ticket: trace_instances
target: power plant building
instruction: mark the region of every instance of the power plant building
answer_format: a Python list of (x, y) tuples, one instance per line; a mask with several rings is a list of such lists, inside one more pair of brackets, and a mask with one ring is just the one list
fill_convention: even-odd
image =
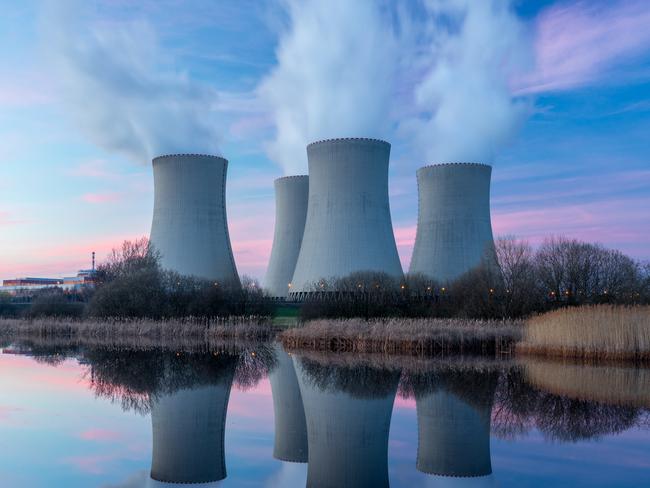
[(275, 227), (273, 244), (268, 267), (264, 281), (264, 287), (271, 297), (284, 298), (288, 295), (303, 237), (307, 212), (309, 189), (309, 178), (305, 175), (291, 176), (276, 179), (274, 183), (275, 191)]
[(307, 146), (309, 173), (309, 190), (307, 214), (301, 248), (293, 276), (290, 296), (299, 299), (313, 291), (319, 280), (344, 277), (352, 273), (361, 271), (384, 272), (397, 279), (401, 279), (403, 275), (393, 232), (388, 195), (388, 169), (391, 144), (381, 140), (361, 138), (345, 138), (315, 142)]
[(161, 156), (153, 159), (154, 187), (155, 192), (153, 217), (150, 238), (150, 242), (160, 254), (162, 267), (182, 274), (213, 280), (220, 283), (239, 283), (228, 231), (225, 200), (226, 178), (228, 161), (221, 157), (205, 155), (180, 154)]
[(491, 166), (477, 163), (450, 163), (422, 167), (417, 171), (418, 193), (418, 223), (415, 243), (409, 273), (414, 274), (422, 274), (443, 284), (450, 282), (483, 263), (496, 267), (496, 259), (490, 215), (490, 188)]

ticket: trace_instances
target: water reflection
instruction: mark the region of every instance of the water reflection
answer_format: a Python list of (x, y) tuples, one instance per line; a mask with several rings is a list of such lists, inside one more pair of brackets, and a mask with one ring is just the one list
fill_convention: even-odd
[(374, 487), (389, 487), (388, 470), (388, 437), (393, 404), (399, 381), (399, 373), (367, 367), (349, 368), (338, 366), (326, 366), (305, 358), (293, 358), (302, 397), (307, 424), (308, 442), (308, 487), (341, 487), (345, 486)]
[(273, 455), (276, 459), (287, 462), (304, 463), (308, 462), (308, 450), (307, 429), (302, 398), (293, 362), (291, 358), (280, 345), (276, 344), (274, 348), (277, 361), (276, 367), (270, 372), (269, 376), (272, 392), (274, 411), (274, 446)]
[[(389, 435), (396, 394), (415, 404), (418, 437), (410, 440), (417, 449), (410, 461), (413, 470), (426, 474), (430, 486), (493, 486), (494, 480), (491, 452), (491, 436), (517, 440), (534, 430), (555, 441), (570, 442), (597, 438), (647, 424), (650, 374), (647, 370), (609, 366), (590, 366), (539, 361), (515, 362), (484, 361), (479, 362), (389, 359), (367, 360), (359, 356), (288, 355), (280, 345), (256, 344), (193, 353), (157, 350), (121, 350), (74, 346), (49, 347), (42, 344), (27, 346), (37, 361), (57, 367), (67, 357), (75, 357), (86, 366), (90, 386), (96, 395), (119, 403), (123, 409), (151, 415), (152, 441), (151, 465), (147, 483), (151, 486), (198, 483), (213, 485), (227, 478), (225, 432), (231, 388), (249, 389), (268, 376), (271, 388), (274, 416), (273, 457), (283, 463), (277, 481), (286, 474), (295, 486), (302, 463), (307, 463), (307, 487), (389, 486)], [(19, 353), (27, 348), (13, 345), (13, 351)]]
[(418, 428), (418, 442), (417, 469), (425, 473), (444, 476), (461, 477), (485, 477), (492, 474), (490, 451), (490, 428), (491, 412), (498, 376), (496, 372), (490, 371), (438, 368), (425, 373), (412, 375), (408, 379), (416, 400)]

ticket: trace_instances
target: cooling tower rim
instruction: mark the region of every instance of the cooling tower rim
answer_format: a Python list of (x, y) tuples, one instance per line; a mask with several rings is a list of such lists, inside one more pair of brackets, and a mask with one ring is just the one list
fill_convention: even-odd
[(420, 167), (417, 171), (419, 172), (423, 170), (434, 168), (450, 166), (475, 166), (479, 167), (492, 168), (492, 165), (484, 163), (468, 162), (445, 162), (441, 163), (433, 163)]
[(366, 142), (379, 143), (390, 147), (391, 145), (390, 143), (384, 140), (376, 138), (358, 137), (346, 137), (342, 138), (334, 138), (318, 140), (310, 143), (306, 146), (309, 148), (313, 146), (322, 144), (327, 143), (340, 143), (351, 142), (355, 141)]
[(274, 180), (276, 183), (285, 181), (293, 179), (308, 179), (308, 175), (290, 175), (286, 176), (280, 177)]
[(152, 163), (158, 160), (163, 159), (170, 159), (183, 157), (200, 158), (209, 158), (221, 160), (228, 163), (227, 159), (221, 156), (207, 154), (193, 153), (177, 153), (173, 154), (169, 154), (161, 155), (157, 156), (152, 159)]

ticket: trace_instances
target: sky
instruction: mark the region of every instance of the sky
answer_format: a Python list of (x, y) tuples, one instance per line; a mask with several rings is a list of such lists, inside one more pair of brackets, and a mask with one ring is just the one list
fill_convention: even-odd
[(394, 231), (403, 265), (408, 269), (417, 223), (416, 168), (436, 162), (475, 161), (493, 164), (491, 196), (492, 224), (496, 235), (513, 235), (537, 244), (550, 235), (563, 235), (616, 248), (640, 260), (650, 259), (650, 4), (644, 0), (580, 1), (359, 0), (291, 0), (233, 1), (127, 0), (57, 1), (5, 0), (0, 18), (0, 280), (21, 276), (68, 276), (89, 265), (92, 250), (100, 261), (124, 240), (149, 235), (153, 201), (152, 156), (177, 152), (219, 153), (228, 159), (227, 206), (230, 235), (239, 273), (263, 278), (272, 242), (274, 217), (273, 180), (280, 176), (307, 172), (305, 144), (316, 139), (351, 136), (380, 137), (392, 143), (389, 189)]

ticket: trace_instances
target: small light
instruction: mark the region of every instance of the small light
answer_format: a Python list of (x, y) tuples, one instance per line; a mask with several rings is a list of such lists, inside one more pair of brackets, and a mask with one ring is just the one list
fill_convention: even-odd
[(292, 283), (288, 283), (288, 287), (291, 288), (292, 287)]

